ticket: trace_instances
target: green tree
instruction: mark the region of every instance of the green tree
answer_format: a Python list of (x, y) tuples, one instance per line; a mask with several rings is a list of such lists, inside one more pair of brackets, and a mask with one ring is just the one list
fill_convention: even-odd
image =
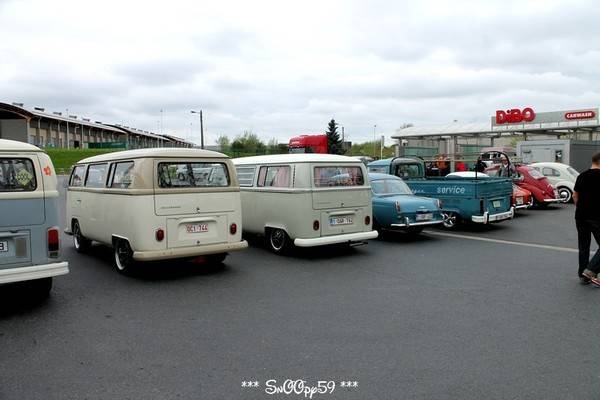
[(236, 153), (259, 154), (264, 154), (266, 150), (266, 145), (262, 142), (258, 136), (251, 131), (245, 131), (243, 135), (237, 136), (231, 144), (231, 150)]
[(278, 154), (279, 152), (279, 144), (277, 139), (275, 138), (271, 138), (273, 139), (270, 139), (267, 145), (267, 153), (270, 154)]
[(219, 151), (223, 152), (224, 151), (228, 151), (230, 147), (230, 141), (227, 135), (220, 135), (217, 139), (217, 143), (219, 147)]
[(326, 131), (328, 146), (328, 153), (333, 154), (343, 154), (342, 144), (337, 128), (338, 125), (333, 118), (328, 125), (328, 130)]

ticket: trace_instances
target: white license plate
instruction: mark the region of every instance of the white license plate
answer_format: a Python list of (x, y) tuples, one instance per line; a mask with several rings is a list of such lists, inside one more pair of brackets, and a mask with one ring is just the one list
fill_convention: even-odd
[(432, 220), (433, 218), (433, 214), (431, 213), (426, 213), (422, 214), (416, 214), (416, 221), (423, 221)]
[(8, 252), (8, 242), (6, 241), (0, 241), (0, 252)]
[(518, 205), (522, 205), (523, 203), (524, 202), (522, 197), (517, 197), (516, 200), (516, 204)]
[(353, 217), (330, 217), (330, 225), (344, 225), (353, 224)]
[(501, 206), (501, 201), (497, 200), (496, 201), (492, 201), (494, 202), (492, 203), (494, 208), (500, 208)]
[(201, 224), (187, 224), (186, 227), (187, 233), (201, 233), (208, 232), (208, 224), (203, 223)]

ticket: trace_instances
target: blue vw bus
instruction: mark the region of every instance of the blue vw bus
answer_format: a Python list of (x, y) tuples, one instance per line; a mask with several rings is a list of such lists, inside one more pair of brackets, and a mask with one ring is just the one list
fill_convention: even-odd
[(0, 139), (0, 284), (20, 282), (32, 290), (31, 295), (47, 296), (51, 289), (53, 276), (68, 274), (68, 263), (60, 260), (60, 236), (58, 207), (59, 197), (56, 174), (49, 156), (40, 149), (32, 145), (10, 140)]

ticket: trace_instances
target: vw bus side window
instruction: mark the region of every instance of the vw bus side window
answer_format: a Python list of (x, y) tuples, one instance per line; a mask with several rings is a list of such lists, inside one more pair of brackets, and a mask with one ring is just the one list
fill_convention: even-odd
[(329, 166), (325, 167), (314, 167), (314, 183), (315, 187), (346, 186), (360, 186), (364, 185), (364, 176), (361, 168), (356, 166)]
[(237, 166), (236, 171), (239, 183), (240, 186), (244, 187), (248, 187), (253, 186), (256, 167), (252, 166)]
[(83, 186), (85, 174), (86, 167), (84, 166), (75, 166), (72, 172), (70, 180), (69, 186), (74, 187), (79, 187)]
[(131, 173), (133, 169), (134, 163), (132, 162), (119, 162), (112, 166), (113, 171), (111, 181), (109, 185), (110, 188), (114, 188), (125, 189), (129, 188), (133, 180), (133, 176)]
[(264, 166), (259, 169), (258, 184), (259, 187), (290, 187), (290, 180), (291, 170), (290, 166)]
[(35, 172), (32, 161), (28, 159), (0, 159), (0, 192), (11, 192), (32, 191), (36, 191), (37, 184), (35, 176)]
[(158, 164), (158, 184), (160, 188), (175, 188), (198, 187), (226, 187), (230, 185), (230, 181), (227, 166), (222, 163), (209, 163), (175, 162), (172, 163), (162, 162)]
[(107, 164), (97, 164), (89, 166), (87, 175), (85, 183), (85, 187), (97, 188), (101, 188), (105, 186), (106, 179), (107, 173)]

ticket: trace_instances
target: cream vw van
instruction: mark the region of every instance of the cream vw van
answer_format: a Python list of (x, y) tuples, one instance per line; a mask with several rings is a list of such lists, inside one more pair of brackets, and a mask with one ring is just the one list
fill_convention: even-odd
[(367, 174), (364, 164), (358, 160), (343, 156), (323, 154), (284, 154), (239, 158), (234, 160), (241, 189), (244, 230), (249, 233), (265, 235), (267, 244), (274, 253), (282, 253), (293, 245), (300, 247), (308, 247), (342, 243), (360, 243), (378, 236), (377, 231), (372, 230), (372, 216), (371, 193)]
[(32, 145), (16, 141), (0, 139), (0, 284), (24, 281), (26, 285), (36, 292), (31, 294), (46, 296), (51, 290), (53, 277), (69, 273), (67, 262), (60, 261), (60, 231), (58, 225), (58, 211), (59, 193), (57, 189), (57, 179), (53, 165), (48, 155), (38, 148)]
[(67, 195), (67, 233), (72, 235), (76, 250), (82, 252), (88, 249), (93, 240), (113, 247), (115, 267), (122, 273), (132, 268), (134, 262), (196, 257), (203, 256), (209, 261), (221, 263), (229, 252), (246, 248), (248, 243), (241, 238), (241, 211), (239, 187), (231, 160), (223, 154), (197, 149), (156, 148), (116, 152), (84, 159), (74, 166), (70, 177)]

